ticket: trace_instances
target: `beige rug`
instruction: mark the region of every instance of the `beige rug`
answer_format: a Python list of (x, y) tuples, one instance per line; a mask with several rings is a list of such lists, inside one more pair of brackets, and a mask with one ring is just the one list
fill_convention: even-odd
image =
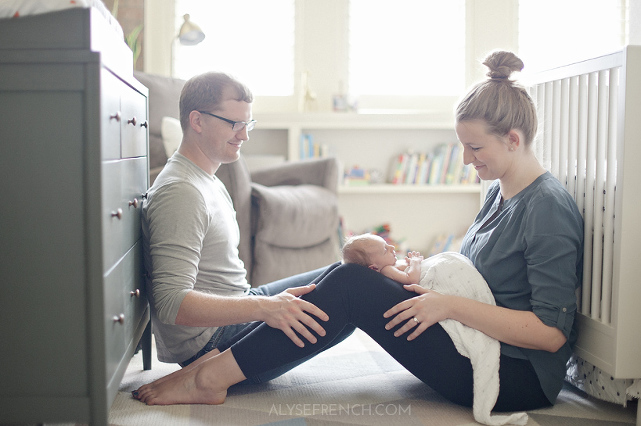
[[(268, 384), (238, 386), (231, 388), (226, 403), (220, 406), (189, 405), (160, 407), (156, 406), (149, 407), (132, 398), (130, 392), (143, 384), (154, 380), (176, 370), (179, 366), (160, 363), (154, 356), (151, 371), (143, 371), (141, 354), (136, 355), (132, 360), (110, 412), (110, 425), (156, 425), (160, 426), (227, 425), (267, 425), (290, 426), (343, 425), (419, 425), (452, 426), (476, 425), (471, 410), (451, 404), (405, 370), (365, 334), (357, 330), (349, 339)], [(568, 385), (562, 392), (554, 408), (530, 411), (528, 426), (542, 425), (599, 426), (634, 425), (636, 420), (636, 401), (626, 408), (613, 404), (597, 400)]]

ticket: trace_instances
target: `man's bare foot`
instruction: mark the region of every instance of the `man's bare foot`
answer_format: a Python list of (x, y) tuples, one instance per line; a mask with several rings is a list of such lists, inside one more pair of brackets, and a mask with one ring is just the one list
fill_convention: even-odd
[(148, 405), (194, 404), (206, 404), (215, 405), (224, 403), (226, 398), (227, 390), (227, 386), (219, 386), (213, 381), (207, 378), (205, 372), (202, 372), (199, 365), (184, 371), (180, 370), (178, 375), (170, 375), (149, 384), (142, 386), (137, 392), (136, 398)]
[(188, 404), (222, 404), (225, 400), (229, 386), (246, 379), (231, 350), (231, 348), (218, 355), (212, 356), (200, 362), (195, 366), (172, 376), (163, 378), (142, 387), (134, 393), (136, 398), (149, 405)]
[[(154, 381), (153, 384), (156, 386), (167, 380), (174, 379), (178, 376), (180, 376), (188, 372), (202, 363), (212, 358), (220, 353), (218, 349), (214, 349), (196, 360), (190, 364), (183, 368), (167, 375)], [(132, 392), (132, 394), (135, 399), (140, 399), (139, 397), (142, 387)]]

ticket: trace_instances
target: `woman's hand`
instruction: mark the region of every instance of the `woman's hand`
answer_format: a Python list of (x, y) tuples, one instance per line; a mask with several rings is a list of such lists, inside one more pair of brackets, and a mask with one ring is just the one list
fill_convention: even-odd
[(436, 323), (446, 319), (453, 319), (462, 323), (502, 342), (519, 347), (556, 352), (566, 342), (566, 338), (558, 328), (546, 325), (531, 311), (519, 311), (484, 303), (474, 300), (451, 295), (444, 295), (434, 291), (424, 289), (418, 285), (413, 284), (404, 286), (406, 290), (416, 292), (417, 296), (399, 303), (383, 314), (385, 318), (393, 318), (385, 325), (388, 330), (402, 324), (393, 334), (398, 337), (412, 330), (407, 339), (413, 340), (429, 327)]
[(404, 285), (405, 290), (416, 292), (419, 295), (404, 301), (396, 305), (384, 313), (385, 318), (393, 317), (391, 321), (386, 324), (386, 329), (389, 330), (404, 322), (406, 323), (393, 333), (397, 338), (413, 329), (413, 331), (406, 339), (413, 340), (432, 325), (447, 318), (444, 300), (448, 297), (434, 291), (425, 289), (417, 284)]

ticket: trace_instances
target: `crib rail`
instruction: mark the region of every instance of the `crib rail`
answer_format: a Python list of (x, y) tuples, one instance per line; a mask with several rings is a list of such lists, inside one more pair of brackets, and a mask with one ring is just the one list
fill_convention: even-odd
[(580, 333), (576, 348), (577, 355), (617, 378), (641, 378), (641, 296), (641, 46), (628, 46), (622, 51), (537, 74), (527, 83), (539, 114), (539, 131), (534, 144), (535, 152), (545, 167), (563, 183), (575, 199), (585, 221), (585, 241), (583, 283), (578, 295)]

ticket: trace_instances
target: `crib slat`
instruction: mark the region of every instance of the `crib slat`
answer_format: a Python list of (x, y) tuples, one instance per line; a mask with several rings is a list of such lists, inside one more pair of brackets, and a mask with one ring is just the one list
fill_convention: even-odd
[[(578, 131), (579, 101), (579, 76), (574, 76), (569, 79), (568, 98), (569, 109), (568, 114), (568, 178), (567, 189), (576, 202), (579, 197), (577, 169), (578, 155)], [(576, 290), (577, 302), (577, 309), (580, 313), (583, 305), (582, 296), (582, 285)], [(582, 190), (580, 194), (582, 200)]]
[(602, 285), (603, 251), (603, 211), (605, 207), (605, 199), (604, 194), (605, 190), (606, 162), (608, 125), (608, 88), (607, 83), (609, 79), (607, 70), (603, 70), (598, 72), (597, 81), (598, 102), (596, 123), (597, 127), (595, 174), (594, 209), (593, 264), (593, 305), (598, 307), (598, 312), (595, 317), (602, 321), (603, 305)]
[[(549, 123), (553, 123), (554, 101), (554, 82), (545, 83), (545, 95), (544, 99), (545, 103), (544, 110), (544, 122)], [(553, 126), (549, 125), (544, 128), (542, 151), (542, 155), (540, 158), (543, 164), (543, 167), (549, 170), (551, 168), (550, 159), (550, 148), (552, 144), (553, 130)]]
[(607, 173), (605, 190), (606, 194), (604, 217), (604, 240), (602, 302), (602, 321), (607, 324), (611, 324), (611, 314), (614, 250), (614, 211), (616, 191), (617, 137), (617, 125), (618, 116), (617, 112), (618, 92), (618, 69), (610, 69), (609, 76), (608, 130), (607, 143)]
[(577, 75), (569, 80), (569, 96), (568, 127), (568, 190), (576, 201), (578, 197), (577, 192), (577, 163), (578, 141), (578, 118), (579, 110), (578, 106), (579, 102), (579, 79)]
[[(539, 123), (544, 122), (545, 100), (545, 84), (540, 84), (542, 85), (537, 85), (534, 91), (535, 97), (534, 99), (537, 107), (537, 119)], [(543, 158), (543, 137), (544, 128), (539, 126), (539, 130), (543, 129), (543, 131), (537, 131), (536, 140), (534, 147), (535, 153), (538, 159)]]
[(591, 318), (599, 320), (600, 316), (600, 295), (601, 291), (600, 276), (594, 276), (595, 270), (601, 266), (594, 263), (600, 263), (599, 259), (601, 255), (597, 250), (600, 249), (601, 244), (595, 244), (597, 238), (596, 225), (594, 215), (595, 193), (596, 183), (595, 179), (596, 175), (596, 161), (598, 133), (598, 73), (589, 73), (588, 82), (589, 99), (588, 108), (588, 138), (586, 172), (586, 206), (590, 207), (586, 209), (586, 241), (590, 242), (592, 247), (592, 259), (591, 288), (592, 295), (591, 299), (590, 312)]
[(590, 316), (591, 298), (592, 290), (591, 286), (592, 256), (591, 233), (591, 225), (587, 222), (586, 201), (587, 190), (586, 185), (586, 170), (588, 138), (587, 134), (588, 126), (588, 76), (584, 74), (579, 76), (579, 99), (578, 128), (578, 145), (577, 168), (577, 205), (584, 218), (584, 251), (582, 295), (581, 311), (585, 316)]
[(558, 160), (558, 178), (565, 186), (567, 190), (569, 182), (568, 167), (569, 139), (569, 86), (570, 82), (569, 79), (563, 79), (560, 83), (560, 104), (558, 112), (559, 118)]
[(552, 121), (551, 119), (552, 127), (549, 154), (550, 166), (549, 171), (563, 183), (562, 177), (560, 174), (560, 160), (559, 156), (561, 135), (561, 130), (562, 114), (561, 110), (562, 100), (562, 96), (561, 81), (557, 80), (552, 83)]

